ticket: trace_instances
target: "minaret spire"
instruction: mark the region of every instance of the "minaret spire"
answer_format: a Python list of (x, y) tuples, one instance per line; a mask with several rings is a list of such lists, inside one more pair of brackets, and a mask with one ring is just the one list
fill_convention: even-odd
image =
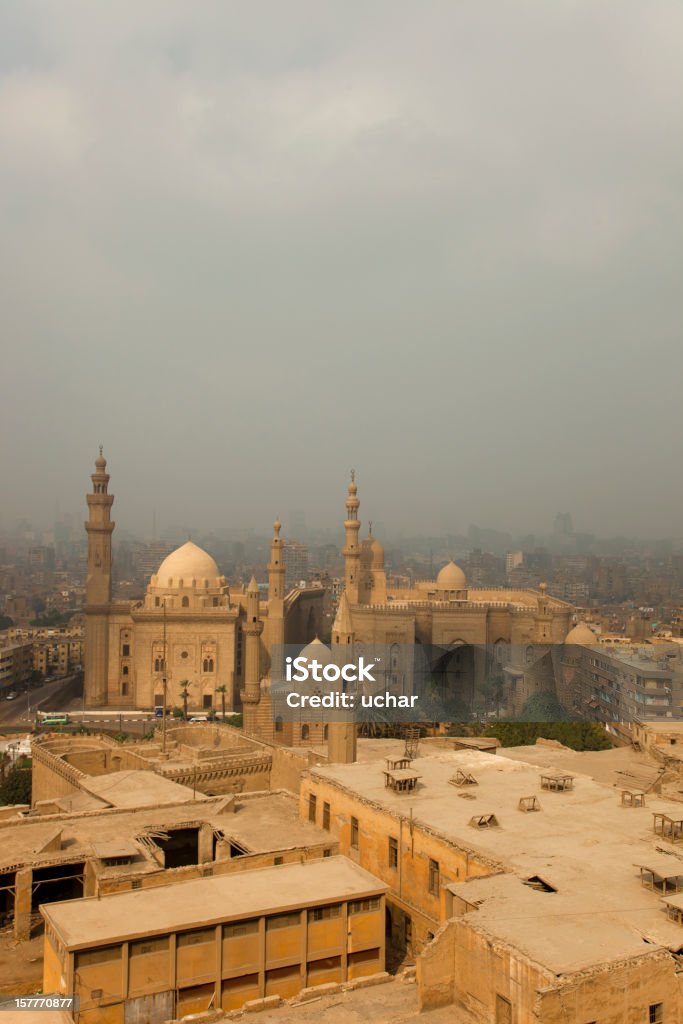
[(360, 562), (360, 549), (358, 540), (361, 523), (358, 518), (358, 511), (360, 502), (357, 496), (357, 485), (355, 481), (355, 470), (351, 469), (351, 480), (348, 486), (348, 494), (346, 502), (346, 508), (347, 516), (344, 524), (346, 536), (346, 541), (342, 552), (345, 560), (345, 591), (351, 604), (358, 604), (359, 592)]
[(114, 497), (108, 493), (109, 475), (106, 471), (107, 464), (101, 445), (95, 463), (95, 472), (91, 475), (92, 490), (86, 497), (89, 513), (85, 526), (88, 543), (86, 591), (85, 668), (84, 686), (86, 703), (94, 705), (107, 703), (109, 624), (108, 619), (112, 597), (112, 534), (115, 526), (110, 517)]

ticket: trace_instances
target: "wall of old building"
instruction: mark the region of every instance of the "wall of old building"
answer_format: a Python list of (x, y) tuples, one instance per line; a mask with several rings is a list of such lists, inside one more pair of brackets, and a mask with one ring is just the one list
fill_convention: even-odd
[[(330, 833), (339, 839), (340, 852), (389, 885), (387, 900), (392, 912), (391, 929), (395, 952), (419, 952), (432, 938), (447, 915), (443, 889), (448, 883), (496, 873), (501, 867), (453, 844), (411, 820), (407, 802), (405, 815), (400, 817), (312, 773), (302, 778), (300, 798), (300, 817), (309, 821), (309, 796), (314, 793), (316, 800), (316, 825), (324, 827), (324, 803), (330, 803)], [(439, 892), (430, 892), (430, 860), (439, 864)], [(397, 842), (397, 867), (390, 867), (389, 838)], [(351, 822), (352, 816), (358, 820), (358, 848), (352, 846)], [(406, 936), (406, 916), (410, 919)]]
[(416, 962), (416, 976), (420, 1011), (455, 1003), (465, 1008), (473, 1022), (485, 1024), (502, 1019), (500, 1002), (508, 1001), (515, 1024), (562, 1024), (598, 1021), (602, 1024), (640, 1024), (649, 1020), (650, 1007), (663, 1003), (665, 1024), (676, 1024), (683, 1008), (683, 984), (673, 957), (665, 951), (657, 951), (620, 963), (597, 965), (593, 968), (558, 976), (507, 943), (493, 939), (473, 923), (452, 917), (422, 951)]
[(323, 764), (327, 762), (327, 755), (302, 748), (294, 750), (289, 748), (272, 745), (272, 761), (270, 785), (271, 790), (285, 789), (297, 795), (299, 794), (302, 774), (315, 764)]
[(683, 1008), (683, 981), (672, 956), (665, 952), (656, 952), (622, 963), (607, 965), (571, 975), (564, 984), (539, 993), (538, 1020), (543, 1024), (565, 1024), (569, 1021), (598, 1021), (602, 1024), (638, 1024), (650, 1020), (650, 1007), (662, 1003), (664, 1024), (674, 1024), (681, 1019)]

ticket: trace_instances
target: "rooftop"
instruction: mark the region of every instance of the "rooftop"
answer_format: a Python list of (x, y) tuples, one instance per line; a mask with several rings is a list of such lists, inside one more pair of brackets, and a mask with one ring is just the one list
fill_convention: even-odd
[(111, 807), (128, 808), (153, 807), (165, 804), (176, 804), (185, 801), (203, 801), (207, 799), (202, 793), (196, 793), (189, 787), (178, 784), (151, 771), (141, 770), (124, 770), (106, 774), (86, 777), (80, 781), (81, 788)]
[(337, 856), (299, 864), (287, 865), (210, 878), (198, 879), (166, 886), (94, 898), (50, 904), (42, 908), (42, 914), (70, 950), (104, 945), (123, 938), (146, 937), (199, 926), (209, 927), (222, 921), (250, 918), (274, 911), (278, 912), (382, 893), (388, 888), (373, 876), (346, 858)]
[[(561, 793), (541, 790), (540, 777), (544, 769), (503, 756), (461, 751), (417, 758), (411, 766), (422, 778), (412, 794), (399, 794), (385, 788), (382, 764), (334, 765), (310, 769), (311, 776), (326, 779), (397, 815), (411, 820), (508, 874), (459, 884), (470, 893), (468, 902), (484, 901), (471, 918), (473, 925), (517, 946), (555, 972), (574, 970), (594, 962), (638, 955), (658, 945), (677, 950), (683, 947), (683, 929), (667, 919), (659, 894), (640, 886), (640, 868), (658, 852), (683, 865), (679, 850), (653, 833), (652, 815), (655, 811), (683, 819), (683, 804), (647, 794), (645, 807), (621, 807), (619, 788), (599, 783), (573, 769), (573, 789)], [(473, 775), (479, 784), (470, 790), (475, 799), (463, 800), (449, 782), (458, 768)], [(500, 827), (478, 830), (469, 824), (474, 814), (495, 814)], [(541, 812), (525, 815), (517, 809), (521, 798), (536, 795)], [(522, 883), (540, 875), (557, 892), (537, 892)], [(569, 770), (567, 763), (554, 767)]]
[[(0, 822), (0, 868), (45, 862), (70, 861), (97, 855), (96, 851), (126, 843), (135, 843), (135, 838), (150, 828), (173, 828), (189, 823), (210, 822), (252, 854), (331, 842), (329, 833), (298, 817), (297, 799), (283, 792), (273, 792), (240, 797), (235, 803), (227, 796), (206, 798), (190, 804), (129, 810), (108, 809), (88, 813), (52, 815)], [(140, 858), (135, 871), (158, 871), (159, 866), (140, 845), (136, 843)], [(61, 849), (37, 854), (54, 835), (58, 827), (61, 831)]]

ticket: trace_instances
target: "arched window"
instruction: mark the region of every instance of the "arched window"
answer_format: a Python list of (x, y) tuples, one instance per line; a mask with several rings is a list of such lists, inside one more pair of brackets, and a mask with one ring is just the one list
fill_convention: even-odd
[(206, 657), (203, 661), (203, 672), (208, 673), (212, 673), (214, 670), (214, 659), (210, 657)]
[(182, 607), (189, 607), (189, 597), (185, 596), (182, 599)]
[(129, 667), (125, 664), (122, 668), (122, 675), (124, 676), (128, 676), (129, 674)]
[(154, 661), (154, 672), (160, 673), (164, 671), (164, 661), (162, 657), (156, 657)]
[(281, 716), (277, 716), (275, 720), (275, 732), (280, 734), (283, 730), (283, 720)]
[(310, 733), (309, 725), (305, 724), (301, 726), (301, 740), (308, 740)]

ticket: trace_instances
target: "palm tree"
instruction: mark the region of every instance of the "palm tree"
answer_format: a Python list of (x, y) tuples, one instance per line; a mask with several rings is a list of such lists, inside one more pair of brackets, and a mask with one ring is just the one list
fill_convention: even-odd
[(185, 679), (180, 682), (180, 694), (183, 704), (183, 716), (185, 720), (187, 720), (187, 716), (189, 693), (189, 688), (190, 684), (188, 679)]
[(216, 688), (216, 693), (221, 693), (222, 715), (222, 720), (225, 721), (226, 707), (226, 699), (227, 687), (224, 683)]

